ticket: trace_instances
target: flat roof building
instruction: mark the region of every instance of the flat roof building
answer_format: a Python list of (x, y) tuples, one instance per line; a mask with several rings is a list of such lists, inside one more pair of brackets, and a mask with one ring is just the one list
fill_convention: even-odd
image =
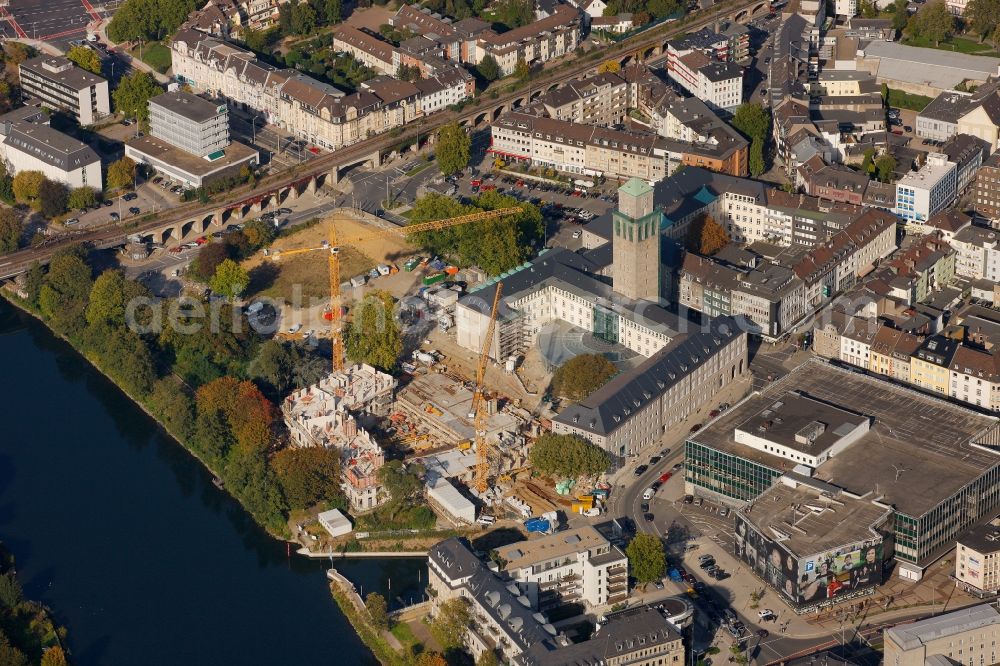
[(163, 140), (178, 148), (199, 157), (210, 157), (215, 153), (223, 151), (230, 143), (228, 112), (227, 104), (218, 104), (198, 96), (180, 91), (161, 94), (149, 100), (150, 132), (153, 136)]
[(32, 107), (25, 107), (0, 116), (0, 156), (4, 161), (10, 174), (28, 170), (40, 171), (49, 179), (63, 183), (71, 188), (88, 186), (98, 190), (103, 189), (101, 161), (97, 153), (89, 146), (49, 126), (48, 115)]
[(982, 597), (995, 595), (1000, 589), (1000, 528), (995, 520), (987, 524), (974, 527), (956, 540), (955, 577), (957, 586), (971, 593)]
[(886, 629), (884, 633), (884, 663), (893, 666), (922, 666), (935, 661), (933, 657), (947, 657), (947, 663), (974, 666), (998, 663), (997, 641), (1000, 636), (1000, 614), (992, 605), (983, 604), (954, 611), (935, 617)]
[[(893, 551), (884, 555), (897, 559), (901, 576), (918, 578), (924, 568), (953, 546), (956, 535), (992, 514), (1000, 504), (1000, 455), (988, 447), (1000, 442), (999, 420), (873, 377), (841, 369), (814, 358), (762, 391), (754, 393), (687, 439), (686, 485), (689, 493), (709, 496), (738, 507), (755, 502), (783, 475), (792, 472), (821, 481), (858, 497), (869, 495), (894, 509)], [(796, 408), (792, 396), (808, 398), (810, 406), (824, 405), (816, 414)], [(794, 447), (769, 440), (774, 430), (787, 445), (790, 430)], [(799, 442), (815, 435), (822, 451)]]
[(82, 125), (89, 125), (111, 113), (108, 81), (75, 65), (66, 58), (58, 56), (40, 56), (24, 61), (18, 65), (19, 77), (24, 97), (37, 97), (45, 106), (68, 113)]

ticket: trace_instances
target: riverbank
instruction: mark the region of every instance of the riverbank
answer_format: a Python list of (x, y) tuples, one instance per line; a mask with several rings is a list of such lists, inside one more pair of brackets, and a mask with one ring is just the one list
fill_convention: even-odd
[(49, 608), (39, 602), (23, 598), (23, 591), (16, 572), (14, 555), (0, 542), (0, 643), (8, 646), (0, 657), (6, 663), (23, 663), (40, 664), (47, 653), (45, 664), (64, 666), (67, 662), (64, 644), (67, 634), (66, 629), (56, 623)]
[[(0, 298), (15, 308), (39, 322), (53, 335), (63, 341), (94, 369), (103, 376), (133, 404), (141, 410), (151, 419), (177, 444), (214, 476), (218, 477), (219, 473), (176, 433), (171, 430), (143, 401), (136, 398), (124, 387), (94, 358), (80, 350), (72, 340), (56, 331), (51, 327), (42, 315), (21, 298), (5, 289), (0, 289)], [(368, 619), (343, 595), (333, 594), (334, 600), (358, 637), (384, 666), (404, 666), (408, 662), (392, 649), (386, 641), (371, 629)], [(270, 537), (280, 541), (289, 541), (257, 519), (239, 498), (227, 490), (219, 488), (241, 505), (248, 515), (254, 519), (254, 523), (266, 532)]]

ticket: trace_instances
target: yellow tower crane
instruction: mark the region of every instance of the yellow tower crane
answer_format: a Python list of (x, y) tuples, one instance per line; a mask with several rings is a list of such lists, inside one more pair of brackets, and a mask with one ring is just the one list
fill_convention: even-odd
[(481, 494), (487, 491), (490, 461), (493, 456), (491, 444), (487, 442), (486, 434), (489, 417), (485, 404), (484, 389), (486, 369), (493, 340), (502, 288), (502, 282), (497, 282), (496, 289), (488, 324), (477, 365), (475, 387), (472, 409), (474, 419), (475, 439), (477, 454), (477, 460), (475, 476), (475, 487)]
[(350, 217), (342, 213), (337, 213), (323, 220), (328, 230), (328, 239), (321, 247), (297, 249), (274, 253), (270, 256), (275, 260), (289, 256), (318, 251), (329, 251), (328, 260), (331, 302), (332, 367), (335, 372), (344, 370), (344, 354), (342, 332), (339, 252), (342, 247), (355, 243), (382, 237), (395, 236), (408, 237), (421, 232), (434, 231), (466, 224), (519, 214), (523, 210), (518, 207), (509, 207), (483, 212), (389, 229), (372, 229), (356, 236), (345, 238), (338, 238), (336, 228), (338, 219), (348, 219), (357, 220), (362, 216)]

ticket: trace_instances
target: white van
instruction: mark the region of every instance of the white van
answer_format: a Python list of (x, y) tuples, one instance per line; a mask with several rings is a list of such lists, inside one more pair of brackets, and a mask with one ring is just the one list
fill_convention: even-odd
[(477, 523), (488, 526), (495, 524), (496, 518), (491, 515), (483, 514), (478, 517)]
[(651, 500), (655, 494), (655, 490), (652, 488), (647, 488), (643, 494), (643, 499), (647, 501)]

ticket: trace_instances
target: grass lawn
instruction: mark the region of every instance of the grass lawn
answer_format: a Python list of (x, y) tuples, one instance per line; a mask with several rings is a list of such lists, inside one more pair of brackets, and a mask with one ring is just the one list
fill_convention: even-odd
[(918, 112), (922, 111), (925, 107), (933, 101), (930, 97), (912, 94), (896, 89), (888, 89), (888, 105), (892, 107), (913, 110)]
[(979, 43), (975, 40), (961, 37), (954, 37), (949, 40), (938, 45), (929, 40), (921, 38), (905, 37), (902, 43), (907, 45), (926, 48), (932, 48), (940, 50), (957, 52), (966, 54), (996, 57), (999, 55), (989, 43)]
[(405, 175), (409, 177), (416, 175), (430, 167), (434, 163), (431, 161), (426, 161), (422, 164), (421, 164), (406, 172)]
[(401, 643), (407, 646), (412, 645), (418, 642), (417, 639), (409, 625), (405, 623), (397, 623), (392, 627), (391, 632)]
[[(144, 45), (141, 50), (142, 60), (157, 72), (163, 74), (171, 67), (171, 53), (169, 48), (158, 42), (151, 42)], [(139, 57), (140, 49), (136, 48), (132, 50), (132, 56)]]

